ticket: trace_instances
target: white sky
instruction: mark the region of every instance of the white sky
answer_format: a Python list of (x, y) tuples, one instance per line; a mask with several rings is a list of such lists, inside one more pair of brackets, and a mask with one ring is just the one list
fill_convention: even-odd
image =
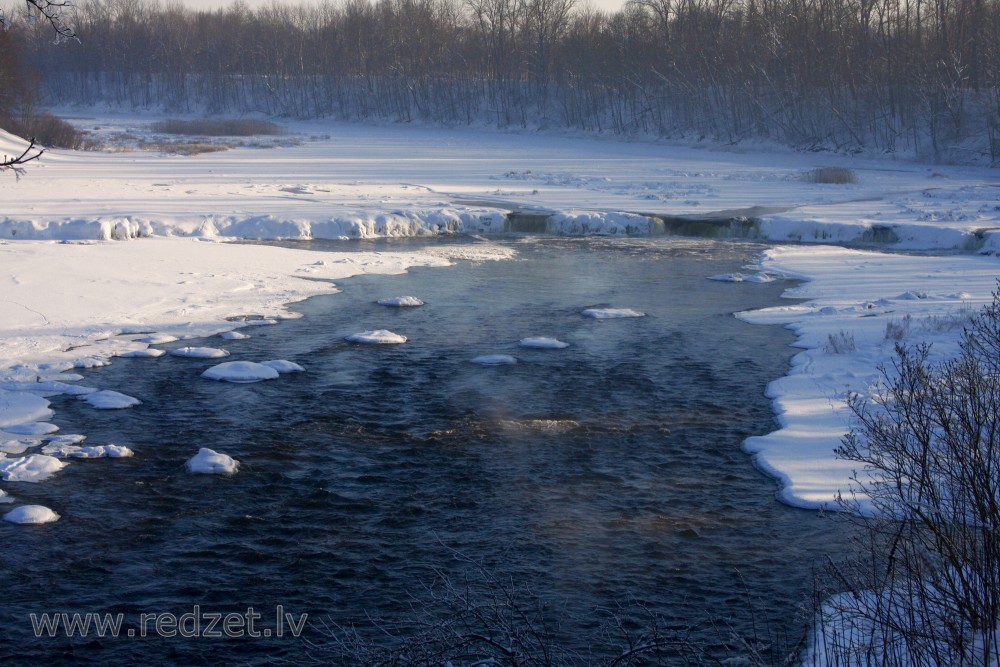
[[(180, 0), (181, 3), (187, 6), (198, 9), (214, 9), (231, 5), (234, 0)], [(596, 8), (608, 11), (613, 11), (621, 8), (625, 0), (577, 0), (579, 4), (588, 4)], [(250, 6), (254, 6), (267, 5), (272, 3), (297, 5), (310, 0), (245, 0), (246, 4)]]

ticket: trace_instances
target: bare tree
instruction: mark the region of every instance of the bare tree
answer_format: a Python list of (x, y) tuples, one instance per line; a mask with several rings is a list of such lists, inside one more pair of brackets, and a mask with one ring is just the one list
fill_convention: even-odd
[[(74, 5), (68, 0), (25, 0), (28, 20), (37, 20), (39, 16), (50, 25), (55, 34), (55, 41), (59, 42), (77, 38), (71, 23), (65, 18), (65, 13), (71, 10)], [(30, 137), (28, 145), (20, 155), (9, 157), (5, 155), (0, 163), (0, 171), (12, 170), (17, 178), (25, 172), (23, 166), (27, 163), (40, 158), (44, 151), (35, 147), (35, 137)], [(9, 28), (10, 24), (9, 18), (0, 11), (0, 26), (5, 31)]]
[[(954, 359), (933, 364), (927, 345), (911, 349), (897, 347), (898, 361), (887, 370), (870, 401), (856, 395), (849, 403), (858, 423), (837, 454), (864, 467), (864, 473), (857, 475), (856, 490), (871, 504), (867, 517), (863, 517), (863, 557), (851, 567), (836, 568), (838, 580), (850, 590), (828, 607), (826, 639), (827, 664), (854, 665), (870, 661), (882, 665), (943, 665), (983, 667), (1000, 663), (1000, 330), (1000, 294), (975, 318), (963, 334), (960, 354)], [(849, 509), (865, 509), (850, 501)]]

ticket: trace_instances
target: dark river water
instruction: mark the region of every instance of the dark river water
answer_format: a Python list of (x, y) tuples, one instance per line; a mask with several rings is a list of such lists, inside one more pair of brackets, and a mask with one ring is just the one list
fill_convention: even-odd
[[(229, 349), (233, 360), (291, 359), (307, 371), (242, 386), (199, 378), (216, 361), (185, 358), (117, 359), (108, 367), (88, 371), (84, 384), (121, 391), (144, 401), (131, 410), (98, 411), (70, 398), (51, 399), (63, 433), (87, 433), (89, 444), (127, 444), (135, 458), (75, 462), (48, 482), (5, 486), (18, 500), (49, 505), (64, 518), (39, 529), (0, 525), (1, 664), (346, 664), (350, 652), (334, 641), (353, 625), (363, 665), (378, 649), (407, 642), (428, 625), (442, 627), (460, 616), (453, 603), (513, 603), (524, 615), (500, 615), (530, 625), (564, 662), (600, 664), (656, 622), (661, 637), (684, 639), (665, 647), (664, 664), (700, 664), (747, 655), (744, 640), (780, 659), (802, 636), (801, 614), (817, 563), (842, 540), (837, 522), (775, 502), (776, 483), (754, 468), (741, 440), (776, 428), (764, 385), (786, 372), (793, 337), (785, 330), (741, 323), (732, 312), (775, 304), (784, 285), (730, 284), (705, 279), (752, 262), (760, 246), (660, 239), (576, 240), (535, 238), (506, 240), (520, 252), (515, 261), (476, 263), (341, 281), (341, 293), (296, 304), (304, 318), (246, 330), (251, 339), (186, 341), (162, 347), (203, 344)], [(34, 637), (30, 613), (121, 613), (121, 637)], [(225, 452), (242, 462), (234, 477), (188, 474), (183, 464), (202, 446)], [(262, 636), (218, 637), (204, 632), (211, 615), (242, 614), (244, 630), (249, 607)], [(343, 340), (352, 333), (384, 327), (410, 338), (403, 346), (360, 346)], [(637, 308), (647, 317), (600, 321), (579, 315), (594, 306)], [(374, 303), (379, 298), (413, 294), (427, 302), (422, 308), (392, 309)], [(571, 344), (562, 350), (519, 348), (520, 338), (550, 336)], [(198, 612), (202, 637), (188, 637), (168, 619)], [(485, 368), (469, 360), (483, 354), (512, 354), (519, 363)], [(309, 616), (299, 638), (288, 627), (304, 614)], [(342, 243), (309, 246), (343, 250)]]

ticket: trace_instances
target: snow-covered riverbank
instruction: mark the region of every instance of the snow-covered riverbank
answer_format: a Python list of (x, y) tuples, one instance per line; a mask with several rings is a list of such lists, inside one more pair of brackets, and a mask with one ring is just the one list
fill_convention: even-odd
[[(738, 153), (581, 138), (495, 134), (466, 130), (302, 124), (300, 145), (274, 149), (246, 148), (188, 157), (139, 152), (49, 152), (17, 183), (8, 173), (0, 233), (3, 290), (0, 294), (0, 475), (5, 482), (40, 480), (62, 468), (63, 460), (39, 452), (55, 437), (46, 396), (85, 392), (72, 369), (107, 363), (114, 355), (141, 354), (151, 341), (211, 335), (238, 327), (242, 316), (265, 321), (289, 316), (284, 305), (336, 289), (330, 281), (361, 273), (405, 271), (408, 266), (444, 266), (452, 256), (503, 259), (510, 252), (487, 244), (445, 246), (413, 252), (351, 252), (336, 254), (219, 242), (225, 238), (359, 238), (501, 231), (508, 209), (553, 212), (557, 231), (578, 234), (639, 233), (652, 222), (635, 214), (706, 215), (757, 208), (759, 236), (804, 244), (768, 249), (758, 269), (772, 276), (808, 280), (787, 294), (806, 302), (740, 315), (750, 321), (791, 326), (802, 349), (789, 374), (769, 387), (783, 428), (745, 443), (760, 466), (782, 480), (784, 501), (810, 507), (826, 505), (849, 484), (850, 467), (832, 455), (847, 427), (846, 392), (864, 390), (897, 342), (933, 341), (941, 354), (952, 349), (967, 315), (991, 298), (1000, 262), (988, 253), (999, 244), (1000, 211), (996, 172), (791, 153)], [(888, 248), (948, 250), (940, 256), (911, 256), (810, 244), (888, 241)], [(857, 184), (812, 184), (806, 175), (828, 164), (852, 169)], [(140, 132), (149, 119), (76, 119), (82, 127), (115, 124)], [(16, 139), (0, 134), (0, 151), (19, 154)]]

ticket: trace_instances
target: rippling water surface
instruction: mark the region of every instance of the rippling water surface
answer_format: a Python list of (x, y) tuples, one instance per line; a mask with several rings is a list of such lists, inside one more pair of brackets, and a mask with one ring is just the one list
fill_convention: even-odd
[[(790, 333), (736, 321), (732, 312), (775, 303), (783, 286), (712, 282), (706, 276), (739, 269), (759, 252), (758, 246), (669, 240), (511, 239), (519, 259), (342, 281), (342, 293), (297, 304), (304, 318), (251, 329), (249, 341), (203, 341), (232, 351), (231, 360), (290, 359), (308, 370), (251, 386), (214, 382), (198, 377), (214, 361), (179, 358), (116, 360), (112, 366), (87, 372), (85, 383), (138, 396), (144, 404), (131, 410), (100, 412), (72, 399), (52, 399), (62, 431), (87, 433), (91, 443), (129, 444), (136, 452), (134, 459), (75, 462), (51, 481), (9, 489), (21, 500), (51, 505), (65, 518), (39, 530), (10, 527), (0, 530), (3, 586), (0, 652), (10, 663), (193, 664), (339, 661), (323, 644), (332, 624), (356, 623), (367, 639), (383, 641), (367, 624), (370, 617), (405, 619), (428, 612), (428, 600), (445, 579), (481, 587), (492, 577), (513, 586), (552, 631), (552, 642), (582, 653), (612, 656), (618, 647), (596, 628), (606, 610), (624, 602), (624, 616), (657, 613), (671, 632), (691, 627), (690, 641), (714, 657), (734, 656), (722, 645), (734, 636), (751, 637), (747, 596), (775, 634), (798, 637), (797, 608), (810, 589), (810, 570), (838, 539), (831, 521), (774, 502), (775, 482), (755, 470), (739, 443), (776, 426), (763, 387), (788, 368)], [(196, 604), (212, 612), (261, 612), (260, 627), (273, 628), (275, 605), (311, 619), (301, 639), (33, 638), (29, 612), (121, 612), (132, 630), (140, 613), (189, 613)], [(243, 463), (232, 478), (186, 474), (183, 463), (202, 446), (227, 452)], [(349, 334), (381, 327), (410, 337), (404, 346), (363, 347), (343, 341)], [(598, 321), (579, 314), (592, 306), (629, 307), (648, 313), (644, 318)], [(552, 336), (571, 344), (561, 351), (518, 348), (519, 338)], [(394, 310), (375, 304), (377, 298), (416, 294), (427, 306)], [(469, 362), (475, 355), (515, 355), (517, 365), (484, 368)]]

